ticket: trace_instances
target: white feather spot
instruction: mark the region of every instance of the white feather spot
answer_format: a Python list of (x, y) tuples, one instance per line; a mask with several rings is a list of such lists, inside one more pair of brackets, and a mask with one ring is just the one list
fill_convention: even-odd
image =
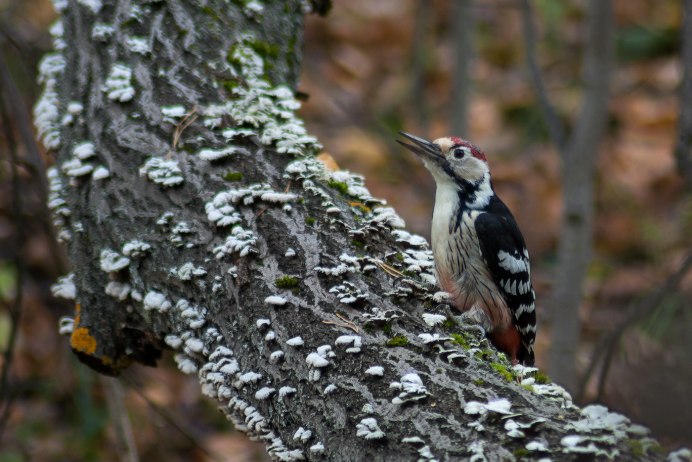
[(527, 305), (521, 304), (515, 313), (516, 318), (520, 317), (524, 312), (529, 313), (534, 311), (534, 306), (533, 304)]
[(508, 271), (514, 274), (522, 272), (529, 272), (528, 257), (529, 256), (525, 257), (528, 259), (518, 258), (505, 251), (501, 250), (498, 254), (498, 262), (499, 266)]

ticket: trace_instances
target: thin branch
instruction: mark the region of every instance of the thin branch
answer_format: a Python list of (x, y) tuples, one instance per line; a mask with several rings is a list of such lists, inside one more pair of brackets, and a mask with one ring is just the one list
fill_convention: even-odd
[(190, 432), (178, 423), (179, 419), (174, 414), (160, 406), (148, 398), (139, 385), (134, 379), (129, 372), (125, 372), (122, 376), (122, 380), (157, 414), (189, 441), (192, 445), (203, 453), (211, 460), (221, 462), (226, 459), (208, 449)]
[[(604, 357), (598, 384), (597, 400), (601, 400), (604, 393), (605, 385), (615, 351), (624, 332), (636, 322), (656, 310), (667, 295), (675, 291), (682, 280), (692, 267), (692, 252), (685, 259), (680, 268), (676, 271), (666, 280), (665, 284), (645, 298), (632, 309), (627, 317), (610, 335), (607, 339), (605, 347), (602, 351)], [(596, 354), (592, 362), (594, 363), (598, 361)], [(588, 376), (582, 382), (584, 388)], [(590, 366), (589, 371), (595, 368)]]
[(179, 141), (180, 137), (185, 130), (198, 118), (197, 111), (197, 107), (193, 107), (183, 118), (176, 127), (173, 137), (172, 145), (172, 149), (176, 151)]
[(537, 60), (536, 41), (534, 30), (534, 15), (530, 0), (520, 0), (520, 10), (522, 18), (522, 25), (525, 42), (525, 55), (527, 64), (539, 102), (543, 114), (544, 120), (547, 126), (551, 140), (558, 150), (562, 150), (565, 145), (565, 140), (564, 129), (555, 109), (549, 98), (540, 67)]
[(625, 331), (635, 323), (657, 309), (667, 294), (674, 291), (692, 267), (692, 253), (690, 253), (676, 271), (667, 278), (663, 285), (658, 288), (630, 308), (627, 317), (613, 330), (605, 334), (599, 342), (589, 365), (581, 380), (577, 395), (577, 401), (582, 401), (585, 397), (587, 385), (600, 363), (604, 363), (600, 371), (597, 399), (601, 399), (615, 348)]
[[(47, 196), (47, 187), (45, 169), (43, 161), (32, 126), (31, 119), (26, 109), (25, 103), (21, 97), (19, 92), (11, 77), (6, 64), (4, 54), (0, 52), (0, 88), (2, 88), (7, 101), (8, 107), (12, 108), (13, 121), (17, 129), (22, 143), (26, 150), (27, 155), (26, 162), (31, 170), (39, 189), (39, 197), (41, 204), (45, 204)], [(0, 29), (0, 46), (4, 42), (7, 37), (2, 29)]]
[(5, 400), (0, 411), (0, 441), (8, 420), (14, 396), (10, 389), (9, 376), (15, 349), (20, 320), (23, 301), (23, 288), (25, 269), (22, 256), (25, 243), (25, 234), (21, 232), (22, 222), (22, 196), (20, 190), (20, 180), (17, 167), (19, 160), (16, 143), (10, 117), (7, 112), (5, 104), (4, 91), (0, 91), (0, 125), (2, 125), (8, 149), (8, 163), (11, 170), (13, 214), (15, 241), (15, 254), (13, 260), (16, 273), (14, 302), (10, 309), (10, 330), (6, 349), (3, 353), (3, 362), (0, 374), (0, 396)]
[(106, 392), (106, 399), (109, 410), (111, 421), (114, 425), (118, 447), (118, 453), (122, 461), (131, 462), (136, 462), (140, 460), (134, 438), (130, 421), (125, 404), (123, 388), (118, 379), (99, 375), (99, 379)]
[[(41, 153), (35, 137), (31, 120), (25, 106), (25, 102), (16, 86), (7, 66), (4, 54), (0, 52), (0, 85), (7, 100), (8, 107), (12, 109), (13, 123), (17, 128), (22, 144), (25, 148), (26, 158), (19, 161), (32, 173), (32, 180), (38, 187), (38, 201), (40, 216), (40, 221), (47, 235), (51, 237), (49, 240), (51, 256), (58, 272), (65, 273), (69, 266), (63, 250), (57, 245), (56, 234), (51, 222), (50, 215), (47, 205), (47, 188), (45, 167)], [(5, 27), (0, 26), (0, 50), (6, 41), (22, 52), (26, 51), (22, 44), (12, 38)]]
[(323, 320), (321, 323), (331, 325), (336, 325), (340, 327), (347, 328), (353, 331), (358, 334), (360, 330), (356, 324), (349, 320), (339, 313), (338, 312), (334, 315), (341, 321), (335, 321)]

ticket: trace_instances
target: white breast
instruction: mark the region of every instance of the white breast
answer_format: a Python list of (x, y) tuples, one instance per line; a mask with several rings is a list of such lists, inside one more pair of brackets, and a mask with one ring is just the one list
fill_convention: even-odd
[(465, 311), (475, 306), (482, 308), (486, 313), (494, 326), (505, 325), (510, 322), (509, 312), (503, 299), (489, 273), (487, 266), (482, 258), (474, 223), (480, 211), (468, 211), (463, 214), (459, 229), (453, 230), (456, 219), (456, 208), (459, 200), (456, 189), (452, 184), (447, 184), (438, 185), (432, 223), (431, 237), (437, 275), (441, 288), (452, 295), (451, 301), (457, 309)]
[(431, 234), (433, 251), (436, 252), (436, 249), (441, 249), (441, 243), (449, 237), (449, 229), (450, 223), (456, 211), (456, 206), (459, 200), (456, 188), (451, 182), (445, 182), (437, 185), (435, 203), (433, 214)]

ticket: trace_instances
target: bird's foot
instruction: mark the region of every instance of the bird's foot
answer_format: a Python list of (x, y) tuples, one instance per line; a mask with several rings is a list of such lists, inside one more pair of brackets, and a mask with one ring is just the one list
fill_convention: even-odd
[(475, 306), (464, 312), (460, 313), (448, 305), (444, 305), (446, 314), (457, 322), (462, 330), (465, 330), (478, 332), (479, 339), (484, 339), (492, 329), (492, 324), (485, 312), (481, 309)]
[(426, 292), (430, 290), (430, 288), (426, 282), (422, 280), (417, 280), (412, 278), (408, 276), (400, 276), (395, 279), (395, 283), (399, 283), (411, 287), (420, 292)]

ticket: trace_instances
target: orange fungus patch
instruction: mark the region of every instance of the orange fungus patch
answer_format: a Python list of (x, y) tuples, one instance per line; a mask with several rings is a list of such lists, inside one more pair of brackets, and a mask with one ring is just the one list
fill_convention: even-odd
[(92, 356), (96, 349), (97, 343), (95, 338), (90, 334), (88, 328), (79, 326), (81, 306), (78, 302), (75, 306), (75, 314), (74, 327), (70, 339), (70, 345), (75, 350)]

